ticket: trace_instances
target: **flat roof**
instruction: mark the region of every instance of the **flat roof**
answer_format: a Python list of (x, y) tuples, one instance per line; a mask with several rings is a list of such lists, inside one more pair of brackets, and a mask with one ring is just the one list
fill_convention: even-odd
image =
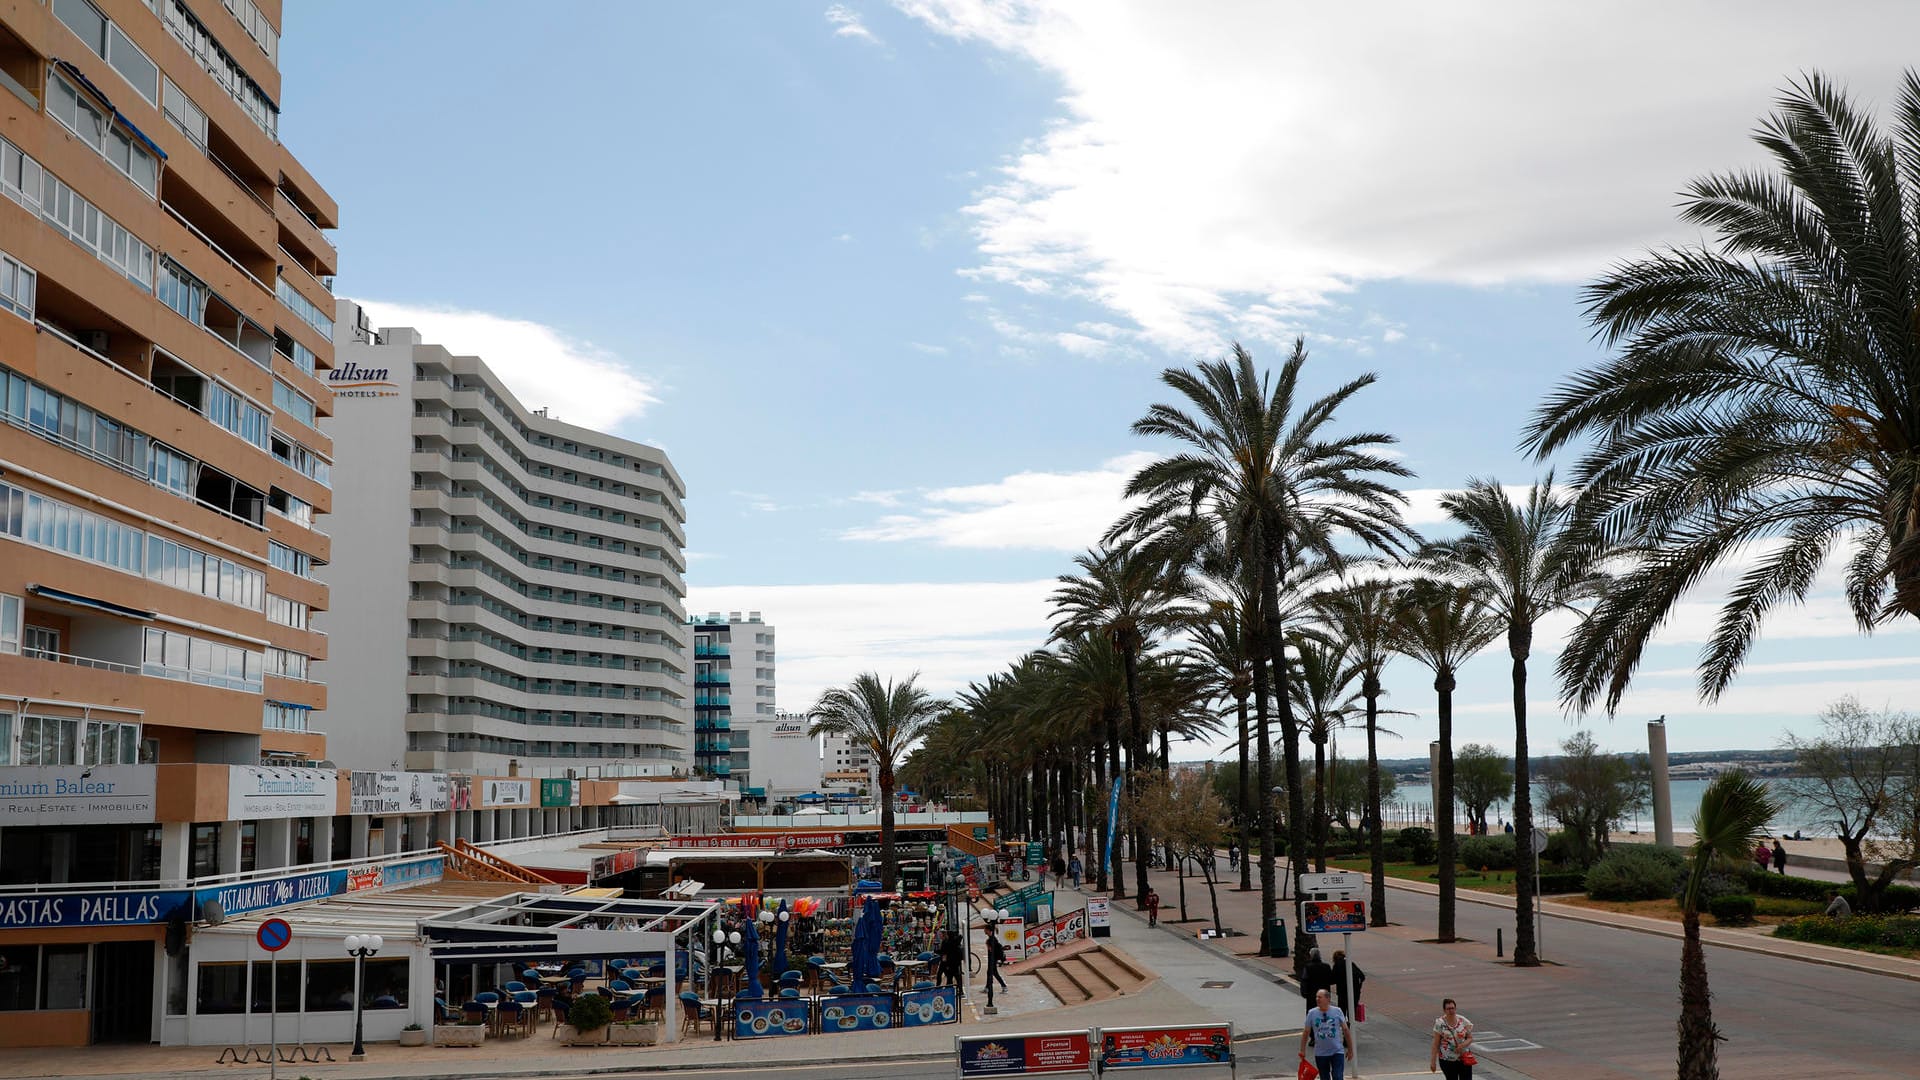
[(522, 883), (445, 880), (400, 890), (343, 895), (292, 908), (246, 914), (213, 927), (196, 928), (195, 935), (208, 934), (254, 936), (260, 924), (270, 918), (284, 918), (298, 935), (343, 937), (355, 933), (376, 933), (389, 937), (415, 937), (420, 920), (436, 918), (479, 902), (524, 890)]

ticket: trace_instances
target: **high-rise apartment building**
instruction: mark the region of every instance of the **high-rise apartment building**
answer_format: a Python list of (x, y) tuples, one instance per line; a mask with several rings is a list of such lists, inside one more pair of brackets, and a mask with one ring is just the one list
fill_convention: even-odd
[[(329, 558), (330, 445), (318, 424), (330, 411), (335, 203), (277, 138), (279, 0), (45, 0), (0, 5), (0, 792), (0, 884), (170, 880), (302, 861), (329, 848), (336, 775), (303, 767), (326, 757), (325, 739), (308, 720), (327, 700), (310, 667), (328, 653), (311, 617), (327, 606), (327, 589), (312, 573)], [(152, 991), (160, 923), (87, 932), (0, 930), (7, 1007), (47, 1010), (30, 1034), (59, 1041), (148, 1037), (145, 1009), (105, 1007), (107, 993)]]
[(410, 329), (369, 330), (357, 304), (341, 302), (333, 383), (340, 403), (332, 425), (339, 452), (333, 560), (324, 572), (334, 597), (324, 622), (334, 644), (333, 668), (353, 675), (335, 682), (326, 722), (334, 758), (343, 766), (551, 776), (687, 776), (693, 767), (693, 682), (684, 601), (685, 538), (682, 482), (663, 450), (566, 423), (522, 405), (480, 358), (453, 355)]
[(752, 795), (750, 778), (746, 775), (751, 759), (748, 743), (752, 736), (736, 724), (747, 718), (772, 718), (775, 714), (775, 631), (757, 612), (712, 614), (691, 621), (695, 652), (696, 720), (695, 767), (705, 775), (733, 780), (744, 794)]

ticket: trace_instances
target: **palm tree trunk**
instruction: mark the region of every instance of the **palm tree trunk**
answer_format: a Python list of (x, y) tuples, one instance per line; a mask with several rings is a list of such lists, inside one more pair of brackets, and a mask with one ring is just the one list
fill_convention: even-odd
[(1266, 943), (1266, 928), (1273, 922), (1277, 911), (1275, 854), (1276, 836), (1271, 793), (1273, 769), (1269, 711), (1269, 692), (1267, 666), (1262, 660), (1254, 663), (1254, 686), (1257, 745), (1257, 782), (1255, 795), (1260, 836), (1261, 920), (1259, 930), (1262, 942), (1259, 955), (1268, 955)]
[[(1171, 764), (1169, 738), (1169, 726), (1163, 722), (1159, 727), (1160, 755), (1160, 769), (1163, 781), (1169, 778)], [(1174, 848), (1170, 840), (1163, 844), (1163, 850), (1166, 856), (1166, 864), (1171, 867), (1174, 863)], [(1182, 922), (1186, 921), (1183, 899), (1182, 908)]]
[[(1127, 647), (1122, 649), (1130, 726), (1129, 739), (1132, 770), (1136, 775), (1141, 766), (1146, 744), (1146, 731), (1138, 691), (1138, 657), (1136, 648)], [(1136, 820), (1129, 823), (1133, 826), (1133, 851), (1135, 863), (1136, 902), (1143, 905), (1145, 896), (1149, 889), (1147, 860), (1148, 856), (1148, 843), (1143, 824)]]
[(1314, 855), (1316, 872), (1326, 873), (1326, 856), (1328, 836), (1325, 793), (1327, 780), (1326, 744), (1318, 738), (1312, 740), (1315, 752), (1315, 782), (1313, 816), (1313, 829)]
[(1369, 839), (1372, 904), (1371, 925), (1387, 927), (1384, 834), (1382, 815), (1379, 764), (1377, 754), (1378, 700), (1381, 690), (1377, 677), (1369, 673), (1364, 688), (1365, 697), (1368, 765), (1367, 802), (1373, 830)]
[(881, 837), (881, 878), (882, 890), (889, 893), (896, 891), (898, 875), (898, 862), (895, 847), (895, 819), (893, 805), (895, 779), (893, 762), (883, 755), (879, 769)]
[[(1278, 568), (1287, 564), (1279, 533), (1267, 530), (1263, 536), (1264, 554), (1261, 569), (1261, 605), (1268, 657), (1272, 667), (1275, 711), (1281, 723), (1287, 805), (1288, 860), (1292, 878), (1292, 891), (1297, 897), (1304, 868), (1302, 859), (1309, 844), (1299, 754), (1300, 730), (1292, 709), (1289, 672), (1285, 651), (1285, 628), (1280, 618)], [(1296, 977), (1303, 972), (1307, 954), (1314, 944), (1303, 925), (1296, 919), (1293, 952)]]
[(1452, 732), (1452, 696), (1456, 680), (1450, 667), (1442, 667), (1436, 675), (1439, 758), (1435, 781), (1435, 793), (1438, 803), (1435, 809), (1434, 820), (1438, 852), (1438, 874), (1439, 898), (1437, 940), (1445, 944), (1456, 940), (1456, 886)]
[(1533, 819), (1531, 802), (1526, 690), (1527, 684), (1527, 666), (1532, 628), (1524, 622), (1516, 621), (1509, 626), (1509, 649), (1512, 659), (1512, 697), (1515, 722), (1514, 797), (1513, 805), (1515, 838), (1516, 929), (1513, 959), (1516, 967), (1539, 966), (1533, 916), (1537, 886), (1532, 844)]
[(1254, 824), (1254, 811), (1248, 794), (1251, 780), (1248, 711), (1246, 693), (1236, 693), (1236, 704), (1239, 739), (1238, 805), (1240, 810), (1239, 834), (1240, 876), (1239, 891), (1251, 891), (1252, 839)]
[[(1103, 806), (1111, 805), (1111, 785), (1125, 777), (1122, 765), (1120, 730), (1120, 717), (1117, 709), (1109, 707), (1106, 711), (1108, 747), (1110, 758), (1110, 774), (1107, 788), (1102, 792)], [(1112, 826), (1112, 846), (1116, 849), (1109, 854), (1116, 868), (1112, 880), (1112, 892), (1114, 900), (1124, 900), (1126, 896), (1124, 868), (1120, 866), (1122, 858), (1119, 848), (1120, 834), (1117, 821)]]
[(1096, 742), (1093, 747), (1094, 770), (1096, 783), (1095, 800), (1096, 813), (1090, 818), (1093, 825), (1092, 837), (1095, 866), (1091, 868), (1099, 891), (1105, 893), (1110, 886), (1107, 868), (1107, 832), (1104, 821), (1110, 785), (1104, 748)]
[(1216, 935), (1224, 935), (1218, 904), (1217, 891), (1217, 875), (1210, 859), (1202, 865), (1202, 873), (1208, 887), (1209, 895)]
[(1711, 1015), (1710, 992), (1697, 910), (1683, 910), (1683, 945), (1680, 981), (1681, 1010), (1678, 1022), (1677, 1072), (1678, 1080), (1718, 1080), (1717, 1045), (1720, 1036)]

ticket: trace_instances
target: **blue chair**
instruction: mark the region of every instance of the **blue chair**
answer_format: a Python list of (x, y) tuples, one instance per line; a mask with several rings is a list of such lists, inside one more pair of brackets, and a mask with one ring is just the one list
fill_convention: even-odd
[(524, 1006), (533, 1005), (538, 1004), (538, 994), (533, 991), (521, 990), (513, 993), (513, 998), (514, 1002)]
[(501, 1001), (501, 994), (495, 991), (488, 990), (475, 994), (476, 1000), (488, 1004), (494, 1004)]
[(641, 1010), (641, 1015), (663, 1015), (666, 992), (665, 987), (653, 987), (645, 991), (641, 998), (642, 1003)]
[(623, 979), (616, 978), (611, 981), (610, 986), (614, 991), (624, 993), (633, 991), (633, 987)]
[(763, 999), (765, 995), (761, 987), (755, 985), (751, 985), (746, 988), (736, 995), (736, 1000), (756, 1000)]
[(536, 1019), (541, 1012), (552, 1015), (556, 995), (554, 987), (543, 987), (535, 992), (536, 1007)]
[(511, 993), (518, 993), (527, 989), (526, 984), (518, 980), (509, 981), (504, 984), (504, 990)]
[(534, 984), (541, 982), (541, 977), (538, 971), (530, 967), (525, 969), (521, 972), (522, 980), (528, 984)]
[(583, 991), (586, 973), (584, 968), (576, 966), (568, 971), (567, 975), (570, 981), (570, 992), (576, 997)]
[(443, 998), (436, 996), (434, 1002), (441, 1022), (450, 1024), (459, 1022), (462, 1018), (461, 1012), (452, 1008)]
[(802, 995), (798, 987), (790, 986), (781, 988), (779, 995), (781, 999), (800, 999)]
[(559, 1026), (566, 1023), (569, 1005), (564, 1001), (556, 999), (549, 1006), (553, 1013), (555, 1021), (552, 1037), (557, 1039), (557, 1031)]
[(919, 980), (914, 984), (913, 988), (915, 991), (932, 989), (936, 988), (935, 983), (927, 980)]
[(499, 1006), (500, 1025), (503, 1033), (511, 1028), (519, 1028), (525, 1025), (529, 1017), (529, 1013), (525, 1006), (516, 1001), (506, 1001)]
[(698, 995), (691, 991), (682, 991), (679, 996), (684, 1012), (682, 1027), (683, 1031), (690, 1030), (697, 1033), (699, 1029), (699, 1024), (710, 1019), (711, 1011), (701, 1005)]
[(919, 954), (917, 959), (925, 963), (935, 963), (938, 959), (938, 954), (932, 951), (924, 951)]
[(488, 1011), (483, 1003), (478, 1000), (469, 1000), (462, 1005), (462, 1013), (466, 1022), (485, 1024)]
[(879, 993), (884, 992), (882, 986), (876, 983), (868, 983), (865, 989), (867, 993)]

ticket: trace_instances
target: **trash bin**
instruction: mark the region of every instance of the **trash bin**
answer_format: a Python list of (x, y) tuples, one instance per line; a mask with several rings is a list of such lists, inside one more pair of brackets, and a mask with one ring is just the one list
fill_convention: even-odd
[(1263, 944), (1266, 955), (1277, 957), (1288, 957), (1290, 953), (1289, 941), (1285, 919), (1275, 918), (1267, 924)]

